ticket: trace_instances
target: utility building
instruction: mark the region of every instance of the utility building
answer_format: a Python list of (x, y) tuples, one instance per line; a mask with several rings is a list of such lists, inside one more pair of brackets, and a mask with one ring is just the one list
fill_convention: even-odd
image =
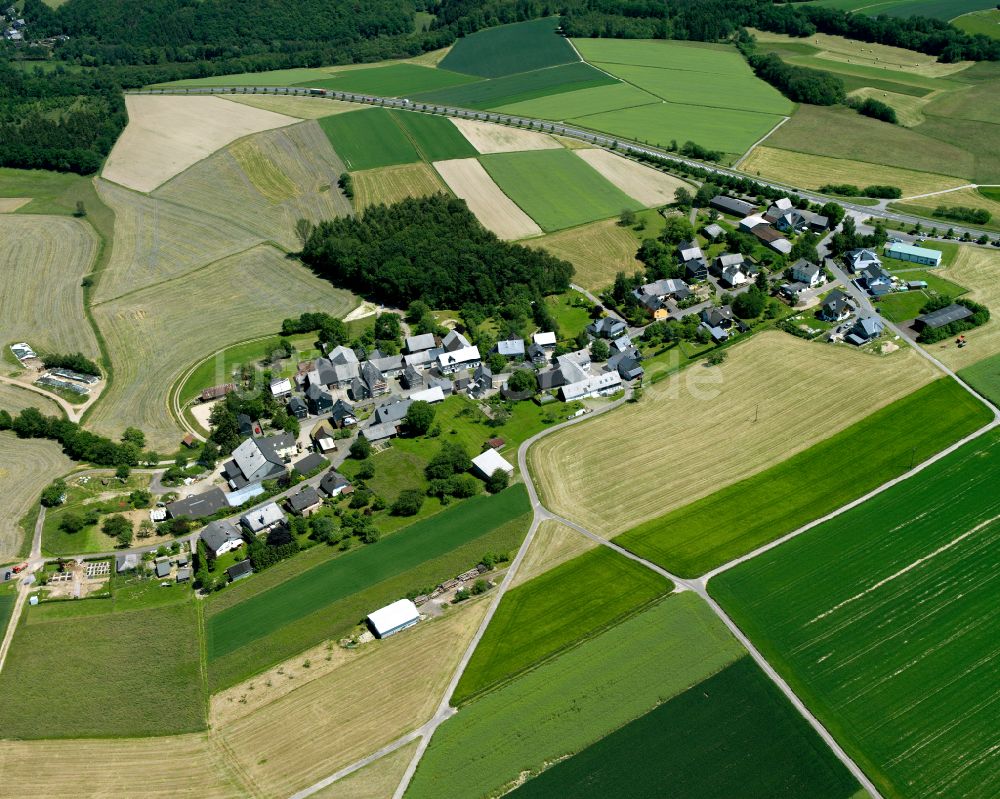
[(408, 599), (401, 599), (371, 613), (367, 618), (368, 625), (375, 636), (381, 639), (385, 638), (414, 625), (419, 621), (419, 613), (414, 603)]

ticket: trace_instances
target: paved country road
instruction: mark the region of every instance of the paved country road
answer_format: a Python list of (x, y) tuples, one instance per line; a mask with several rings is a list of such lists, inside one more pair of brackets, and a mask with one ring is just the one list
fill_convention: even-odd
[[(406, 99), (328, 90), (318, 90), (305, 88), (264, 86), (246, 87), (199, 86), (195, 87), (171, 87), (130, 90), (127, 94), (202, 95), (220, 95), (241, 94), (305, 96), (323, 99), (344, 101), (518, 126), (575, 139), (627, 155), (652, 155), (677, 163), (681, 163), (717, 174), (749, 179), (766, 186), (793, 193), (817, 203), (825, 203), (832, 198), (814, 192), (800, 189), (787, 184), (750, 175), (734, 169), (710, 164), (683, 157), (656, 147), (636, 143), (582, 128), (534, 118), (411, 101)], [(929, 219), (887, 210), (880, 206), (867, 206), (836, 199), (844, 208), (864, 215), (910, 224), (927, 224)], [(974, 238), (990, 233), (977, 228), (948, 224), (958, 234), (968, 233)]]

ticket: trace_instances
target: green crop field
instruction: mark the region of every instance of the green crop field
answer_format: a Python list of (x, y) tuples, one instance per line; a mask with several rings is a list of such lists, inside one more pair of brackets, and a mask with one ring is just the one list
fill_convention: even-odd
[(420, 157), (411, 141), (394, 121), (388, 110), (378, 108), (361, 110), (318, 119), (318, 122), (337, 153), (343, 160), (348, 169), (352, 171), (420, 161)]
[(16, 583), (12, 583), (7, 586), (0, 587), (0, 639), (5, 632), (10, 619), (13, 612), (16, 601), (16, 596), (15, 589)]
[(415, 100), (478, 109), (488, 109), (552, 95), (606, 85), (620, 85), (619, 81), (586, 63), (577, 62), (545, 69), (515, 74), (446, 89), (414, 95)]
[(469, 76), (415, 64), (401, 63), (388, 66), (346, 70), (339, 72), (333, 72), (323, 77), (312, 77), (295, 85), (390, 97), (405, 97), (414, 93), (431, 91), (472, 82), (477, 80)]
[(574, 44), (585, 60), (594, 63), (649, 66), (667, 70), (681, 70), (729, 76), (745, 74), (750, 72), (746, 62), (734, 47), (728, 45), (686, 41), (647, 40), (602, 38), (572, 39)]
[(464, 703), (471, 697), (515, 675), (605, 628), (672, 589), (671, 583), (652, 571), (604, 547), (598, 547), (539, 576), (507, 593), (475, 651), (452, 697), (453, 704)]
[(490, 28), (460, 38), (439, 65), (442, 69), (490, 78), (525, 72), (578, 61), (578, 57), (569, 42), (554, 32), (560, 21), (558, 17), (547, 17), (531, 21)]
[(702, 600), (690, 592), (668, 598), (469, 704), (438, 728), (405, 795), (409, 799), (437, 799), (443, 796), (492, 796), (525, 772), (535, 772), (555, 759), (582, 749), (733, 662), (744, 653)]
[(622, 785), (627, 785), (629, 799), (658, 799), (667, 795), (691, 799), (731, 799), (735, 797), (850, 799), (860, 790), (856, 780), (748, 656), (730, 666), (529, 781), (512, 793), (512, 799), (600, 799), (618, 795)]
[(448, 118), (415, 112), (397, 111), (389, 111), (392, 117), (413, 142), (423, 159), (427, 161), (432, 161), (471, 157), (478, 155), (476, 150)]
[[(986, 423), (993, 415), (955, 382), (944, 377), (870, 415), (833, 436), (764, 471), (666, 515), (640, 525), (615, 538), (615, 542), (679, 574), (691, 577), (705, 572), (820, 517), (898, 475)], [(847, 468), (856, 463), (865, 463), (864, 469)]]
[(429, 519), (414, 524), (371, 545), (364, 546), (320, 564), (256, 594), (251, 583), (244, 590), (253, 595), (234, 603), (235, 596), (218, 595), (222, 602), (216, 607), (210, 601), (206, 609), (207, 650), (213, 690), (244, 678), (311, 645), (349, 629), (368, 612), (413, 590), (423, 590), (474, 565), (486, 551), (509, 551), (518, 545), (528, 525), (520, 522), (529, 509), (524, 486), (514, 486), (497, 495), (475, 497)]
[(330, 70), (319, 68), (292, 68), (257, 72), (230, 74), (188, 79), (159, 84), (155, 86), (185, 87), (183, 86), (289, 86), (304, 83), (308, 81), (322, 79), (330, 76)]
[(955, 17), (969, 12), (992, 7), (996, 4), (988, 0), (840, 0), (815, 0), (814, 5), (848, 11), (855, 11), (871, 16), (881, 15), (896, 16), (918, 16), (934, 18), (947, 21)]
[(8, 738), (103, 737), (169, 735), (205, 728), (206, 697), (200, 664), (198, 622), (192, 593), (184, 590), (181, 601), (161, 606), (123, 612), (104, 612), (105, 605), (110, 611), (113, 600), (93, 599), (29, 606), (16, 632), (0, 680), (0, 695), (18, 698), (18, 702), (0, 702), (0, 728)]
[(497, 154), (481, 156), (480, 160), (486, 170), (502, 190), (544, 230), (552, 231), (618, 215), (624, 209), (639, 210), (643, 206), (613, 185), (569, 150), (540, 150), (527, 152)]
[(958, 372), (959, 376), (977, 391), (995, 404), (1000, 404), (1000, 353), (989, 357), (963, 369)]
[(613, 84), (578, 90), (505, 105), (495, 109), (501, 112), (529, 117), (548, 119), (559, 121), (581, 116), (606, 112), (643, 105), (660, 104), (660, 99), (643, 90), (625, 83)]
[(710, 590), (887, 797), (992, 797), (1000, 776), (995, 750), (1000, 744), (996, 715), (1000, 678), (996, 665), (1000, 635), (1000, 493), (996, 489), (1000, 468), (1000, 438), (992, 432), (868, 502), (711, 581)]

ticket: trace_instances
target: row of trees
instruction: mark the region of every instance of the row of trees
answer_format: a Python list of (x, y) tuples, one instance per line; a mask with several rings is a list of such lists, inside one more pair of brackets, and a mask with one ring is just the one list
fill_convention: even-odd
[(88, 358), (81, 353), (78, 352), (73, 354), (44, 354), (42, 357), (43, 364), (48, 368), (62, 368), (72, 370), (80, 373), (99, 377), (101, 373), (99, 366), (92, 360)]
[(985, 209), (960, 206), (942, 206), (937, 207), (933, 212), (933, 217), (982, 225), (988, 223), (992, 217), (991, 213)]
[(825, 184), (819, 188), (820, 193), (831, 194), (846, 197), (865, 197), (889, 199), (896, 199), (902, 196), (901, 188), (888, 185), (874, 184), (861, 188), (852, 184)]
[(26, 408), (15, 416), (4, 410), (0, 410), (0, 430), (12, 430), (21, 438), (41, 438), (54, 440), (60, 443), (65, 454), (73, 460), (91, 463), (98, 466), (115, 467), (123, 466), (132, 467), (149, 460), (142, 450), (142, 446), (133, 440), (114, 441), (81, 428), (79, 424), (57, 417), (44, 415), (37, 408)]

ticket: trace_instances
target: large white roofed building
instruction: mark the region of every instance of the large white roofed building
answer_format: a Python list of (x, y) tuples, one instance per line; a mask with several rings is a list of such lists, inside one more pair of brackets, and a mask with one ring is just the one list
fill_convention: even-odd
[(408, 599), (401, 599), (369, 614), (367, 620), (369, 626), (378, 639), (385, 638), (411, 626), (415, 625), (419, 620), (419, 613), (414, 603)]

